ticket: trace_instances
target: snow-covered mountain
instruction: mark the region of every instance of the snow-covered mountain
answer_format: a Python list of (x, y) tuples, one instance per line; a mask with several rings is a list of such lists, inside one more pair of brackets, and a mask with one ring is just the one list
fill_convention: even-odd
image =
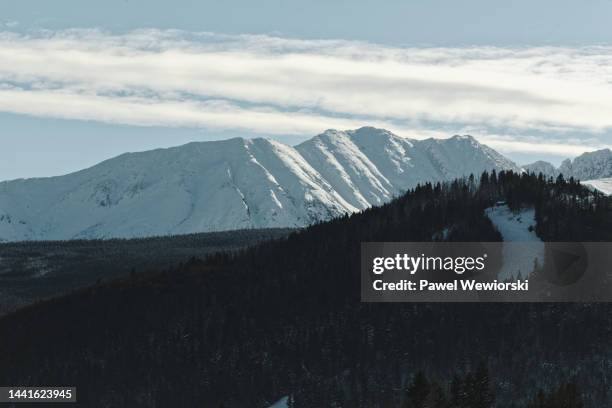
[(606, 178), (612, 177), (612, 152), (609, 148), (595, 151), (584, 153), (573, 160), (568, 159), (564, 160), (559, 168), (555, 168), (550, 162), (539, 161), (522, 167), (527, 171), (538, 173), (542, 173), (546, 176), (556, 177), (561, 172), (566, 178), (573, 177), (582, 181)]
[(174, 148), (124, 154), (87, 169), (64, 176), (0, 182), (0, 241), (125, 237), (137, 237), (246, 228), (297, 227), (380, 204), (420, 182), (447, 180), (486, 170), (519, 169), (514, 163), (470, 136), (457, 136), (447, 139), (409, 140), (382, 129), (363, 128), (353, 131), (329, 130), (295, 147), (267, 139), (233, 139), (221, 141), (192, 143)]
[(566, 159), (560, 166), (559, 171), (567, 177), (572, 176), (577, 179), (582, 180), (588, 180), (612, 177), (612, 151), (609, 149), (603, 149), (598, 151), (588, 152), (576, 157), (573, 161)]
[(536, 162), (523, 166), (523, 169), (528, 172), (538, 174), (543, 174), (547, 178), (551, 177), (556, 178), (559, 174), (559, 170), (552, 164), (548, 162), (544, 161), (536, 161)]

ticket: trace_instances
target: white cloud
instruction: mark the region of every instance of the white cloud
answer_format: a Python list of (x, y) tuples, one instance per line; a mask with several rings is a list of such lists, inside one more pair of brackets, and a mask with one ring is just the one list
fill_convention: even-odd
[[(198, 101), (135, 97), (113, 97), (71, 92), (60, 90), (44, 90), (0, 89), (0, 110), (35, 116), (85, 120), (94, 120), (112, 123), (123, 123), (146, 126), (171, 126), (206, 127), (224, 129), (235, 129), (276, 135), (289, 134), (293, 135), (308, 134), (312, 135), (327, 127), (344, 128), (353, 128), (361, 126), (362, 122), (348, 118), (333, 118), (305, 112), (285, 112), (274, 109), (256, 108), (246, 109), (223, 100)], [(392, 127), (389, 123), (375, 121), (374, 125), (382, 127)]]
[[(439, 135), (425, 123), (442, 123), (457, 129), (477, 126), (492, 147), (502, 147), (508, 151), (542, 151), (567, 153), (574, 147), (585, 149), (610, 145), (609, 133), (612, 128), (612, 47), (566, 48), (394, 48), (359, 42), (295, 40), (263, 36), (233, 36), (175, 31), (141, 30), (122, 35), (114, 35), (94, 30), (69, 30), (29, 34), (0, 33), (0, 111), (33, 115), (92, 120), (137, 125), (188, 126), (237, 129), (262, 133), (311, 135), (329, 127), (348, 128), (366, 124), (386, 127), (408, 136)], [(495, 128), (512, 129), (513, 133), (548, 132), (557, 136), (546, 141), (495, 135)], [(587, 142), (568, 143), (562, 135), (591, 134)]]

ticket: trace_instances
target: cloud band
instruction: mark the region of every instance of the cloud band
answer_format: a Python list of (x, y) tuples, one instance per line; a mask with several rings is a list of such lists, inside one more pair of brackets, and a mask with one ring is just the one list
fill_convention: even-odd
[[(349, 128), (367, 124), (385, 127), (407, 136), (425, 137), (445, 133), (440, 129), (478, 129), (491, 145), (517, 151), (566, 151), (568, 144), (564, 139), (587, 135), (575, 144), (587, 149), (610, 145), (610, 130), (612, 126), (612, 47), (538, 47), (517, 49), (485, 47), (461, 48), (396, 48), (351, 41), (311, 41), (262, 36), (234, 36), (176, 31), (143, 30), (117, 35), (91, 29), (20, 34), (9, 32), (0, 33), (0, 111), (32, 115), (92, 120), (133, 125), (225, 128), (272, 134), (312, 135), (326, 128)], [(530, 133), (551, 135), (550, 140), (536, 140), (525, 138)], [(495, 129), (504, 129), (513, 136), (496, 137)], [(443, 124), (437, 129), (431, 123)]]

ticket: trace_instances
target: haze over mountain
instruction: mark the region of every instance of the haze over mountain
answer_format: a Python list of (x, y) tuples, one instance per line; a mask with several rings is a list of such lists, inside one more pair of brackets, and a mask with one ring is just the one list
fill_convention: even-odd
[(283, 227), (299, 227), (386, 202), (403, 191), (425, 181), (437, 182), (494, 169), (520, 170), (513, 162), (469, 136), (455, 136), (448, 139), (413, 140), (400, 137), (386, 130), (365, 127), (357, 130), (345, 131), (329, 130), (295, 147), (267, 139), (233, 139), (220, 141), (191, 143), (173, 148), (123, 154), (82, 171), (59, 177), (14, 180), (0, 183), (0, 241), (37, 240), (60, 240), (84, 238), (137, 237), (250, 228)]

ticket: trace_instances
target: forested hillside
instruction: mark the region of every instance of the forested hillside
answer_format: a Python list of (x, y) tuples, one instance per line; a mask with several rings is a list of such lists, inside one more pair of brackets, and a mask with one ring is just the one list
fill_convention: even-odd
[(0, 384), (42, 384), (77, 385), (81, 404), (90, 407), (128, 406), (133, 407), (265, 407), (287, 395), (292, 407), (470, 408), (499, 407), (600, 407), (612, 405), (612, 345), (612, 308), (606, 304), (361, 304), (359, 270), (361, 241), (428, 241), (442, 238), (452, 241), (494, 241), (502, 239), (483, 211), (501, 199), (512, 208), (535, 206), (538, 235), (547, 240), (610, 240), (612, 236), (612, 201), (568, 179), (547, 180), (540, 176), (499, 172), (437, 185), (424, 184), (385, 205), (309, 227), (283, 238), (231, 254), (219, 253), (160, 270), (158, 274), (134, 275), (127, 279), (106, 283), (0, 318)]
[(93, 285), (98, 282), (128, 276), (132, 273), (146, 273), (176, 265), (193, 257), (202, 257), (211, 252), (230, 251), (289, 234), (290, 229), (253, 229), (208, 233), (204, 233), (135, 239), (85, 240), (59, 241), (29, 241), (14, 243), (0, 243), (0, 315), (38, 300), (61, 295), (76, 289)]

